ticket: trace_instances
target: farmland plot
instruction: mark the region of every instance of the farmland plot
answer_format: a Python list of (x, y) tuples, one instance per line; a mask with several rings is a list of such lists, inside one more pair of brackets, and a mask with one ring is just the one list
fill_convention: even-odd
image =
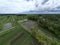
[[(26, 31), (24, 28), (22, 28), (20, 24), (18, 25), (18, 23), (16, 23), (19, 20), (20, 21), (21, 20), (20, 17), (18, 19), (17, 16), (0, 16), (0, 23), (2, 28), (1, 28), (1, 31), (0, 31), (0, 45), (34, 45), (34, 43), (33, 43), (33, 38), (29, 32)], [(15, 20), (16, 18), (17, 20)], [(21, 33), (23, 33), (22, 35)], [(13, 40), (15, 40), (13, 41)], [(14, 38), (15, 38), (15, 39)], [(13, 42), (13, 43), (12, 43)]]

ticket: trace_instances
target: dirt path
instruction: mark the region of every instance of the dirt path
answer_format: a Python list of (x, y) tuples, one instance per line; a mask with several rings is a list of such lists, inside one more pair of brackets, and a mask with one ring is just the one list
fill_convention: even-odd
[(25, 34), (22, 32), (20, 33), (16, 36), (14, 37), (10, 43), (10, 45), (12, 45), (20, 38)]
[(4, 34), (4, 32), (8, 31), (16, 27), (12, 27), (12, 28), (6, 30), (0, 31), (0, 35)]

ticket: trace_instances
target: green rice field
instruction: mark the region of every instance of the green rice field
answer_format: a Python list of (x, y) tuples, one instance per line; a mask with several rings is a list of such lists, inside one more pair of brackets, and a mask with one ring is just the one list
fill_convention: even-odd
[[(18, 19), (17, 16), (0, 16), (0, 24), (1, 24), (1, 28), (0, 28), (0, 45), (34, 45), (34, 41), (36, 40), (31, 36), (31, 34), (23, 28), (21, 27), (21, 25), (17, 23), (18, 20), (22, 20), (23, 18), (22, 16), (21, 19), (20, 19), (20, 17)], [(25, 33), (22, 36), (20, 36), (21, 37), (15, 40), (15, 42), (14, 43), (12, 43), (13, 38), (14, 39), (17, 35), (21, 33)], [(17, 18), (17, 21), (16, 18)], [(4, 26), (5, 25), (5, 27)], [(9, 26), (7, 27), (7, 26)], [(11, 27), (11, 26), (13, 26)], [(11, 24), (10, 24), (11, 23)], [(7, 25), (7, 26), (6, 25)], [(10, 26), (10, 27), (9, 27)], [(6, 28), (6, 29), (5, 28)]]

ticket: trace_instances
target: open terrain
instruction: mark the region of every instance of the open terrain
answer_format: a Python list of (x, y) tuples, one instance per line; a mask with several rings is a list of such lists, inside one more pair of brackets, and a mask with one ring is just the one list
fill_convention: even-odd
[[(24, 19), (22, 17), (19, 19), (19, 21), (17, 20), (17, 21), (15, 20), (16, 17), (15, 16), (0, 16), (0, 19), (2, 19), (2, 20), (0, 20), (1, 21), (0, 23), (2, 22), (1, 26), (2, 26), (1, 30), (0, 30), (0, 45), (36, 45), (34, 44), (34, 41), (37, 41), (34, 39), (28, 31), (26, 31), (21, 25), (24, 22)], [(12, 25), (12, 27), (10, 27)], [(5, 24), (5, 27), (4, 27)], [(22, 19), (23, 19), (23, 20)], [(21, 20), (21, 21), (20, 20)], [(19, 21), (20, 21), (20, 22)], [(18, 22), (19, 22), (19, 23)], [(11, 23), (11, 24), (10, 23)], [(4, 29), (3, 29), (4, 28)], [(36, 44), (37, 45), (37, 44)]]
[(59, 26), (60, 22), (60, 16), (58, 15), (50, 15), (52, 16), (48, 15), (22, 15), (24, 16), (20, 15), (13, 15), (15, 16), (11, 15), (7, 15), (5, 16), (1, 15), (0, 18), (0, 45), (60, 45), (60, 31), (59, 33), (60, 29), (60, 24)]

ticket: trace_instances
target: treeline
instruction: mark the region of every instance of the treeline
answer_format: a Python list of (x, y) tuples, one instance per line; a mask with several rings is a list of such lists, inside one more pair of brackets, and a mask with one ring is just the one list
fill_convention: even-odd
[(48, 31), (53, 34), (58, 38), (60, 38), (60, 15), (29, 15), (27, 16), (29, 20), (32, 20), (37, 22), (38, 26), (46, 30), (47, 31)]

